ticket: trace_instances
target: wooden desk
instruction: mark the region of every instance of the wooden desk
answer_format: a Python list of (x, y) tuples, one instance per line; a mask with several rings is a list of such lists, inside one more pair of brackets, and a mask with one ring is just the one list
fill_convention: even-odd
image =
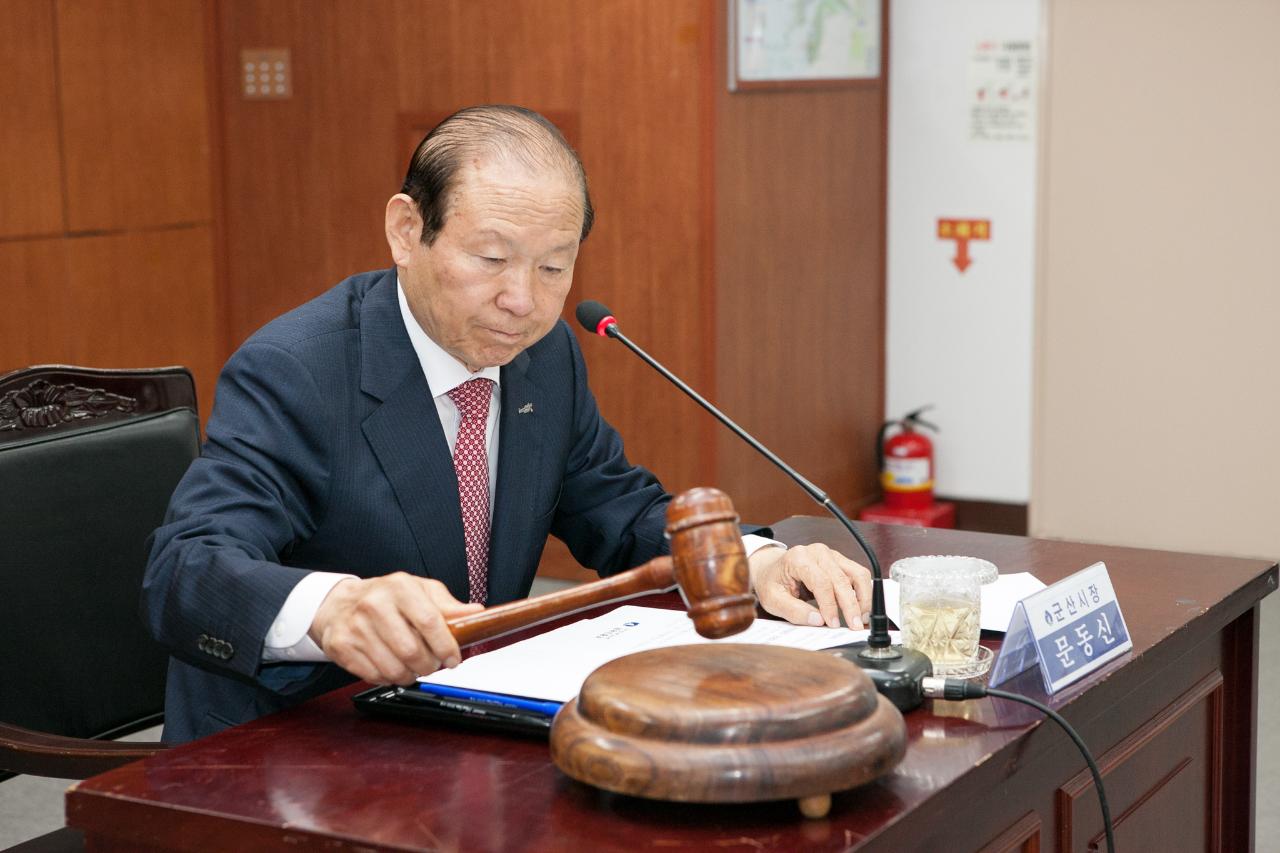
[[(545, 743), (404, 725), (358, 717), (349, 700), (353, 687), (77, 784), (67, 795), (68, 823), (85, 831), (90, 850), (188, 850), (193, 851), (426, 849), (528, 851), (555, 850), (776, 850), (1081, 851), (1102, 847), (1099, 808), (1084, 762), (1061, 730), (1024, 706), (991, 699), (967, 703), (932, 702), (907, 715), (910, 742), (905, 760), (888, 778), (836, 797), (828, 819), (804, 821), (790, 802), (739, 806), (694, 806), (644, 801), (597, 791), (566, 778), (550, 763)], [(1106, 561), (1133, 638), (1134, 652), (1052, 701), (1091, 746), (1106, 779), (1119, 844), (1122, 851), (1252, 850), (1259, 601), (1277, 585), (1277, 566), (1266, 562), (868, 524), (869, 537), (884, 561), (926, 553), (960, 553), (988, 558), (1006, 572), (1029, 570), (1050, 583), (1099, 560)], [(854, 555), (856, 546), (833, 521), (798, 516), (774, 527), (787, 542), (823, 541)], [(1043, 700), (1038, 674), (1026, 672), (1007, 687)]]

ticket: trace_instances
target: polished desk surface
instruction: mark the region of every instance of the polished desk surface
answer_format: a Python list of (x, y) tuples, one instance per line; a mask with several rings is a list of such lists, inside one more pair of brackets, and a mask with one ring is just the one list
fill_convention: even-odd
[[(1035, 711), (1006, 701), (930, 702), (906, 715), (909, 744), (906, 758), (891, 774), (865, 787), (835, 795), (829, 818), (801, 819), (793, 802), (717, 806), (652, 802), (598, 791), (567, 778), (550, 762), (546, 742), (418, 726), (362, 717), (352, 707), (353, 685), (295, 709), (241, 726), (80, 783), (68, 793), (68, 820), (104, 849), (252, 850), (259, 849), (633, 850), (638, 848), (824, 850), (914, 848), (909, 826), (949, 822), (965, 849), (978, 847), (993, 836), (966, 837), (967, 811), (983, 795), (1013, 798), (1028, 784), (1057, 785), (1084, 765), (1067, 740)], [(1106, 562), (1133, 639), (1133, 652), (1048, 702), (1078, 726), (1098, 756), (1128, 735), (1114, 708), (1148, 701), (1156, 718), (1179, 694), (1162, 695), (1162, 676), (1192, 660), (1198, 643), (1249, 618), (1257, 602), (1277, 585), (1276, 565), (1268, 562), (906, 527), (863, 525), (885, 566), (902, 556), (958, 552), (991, 560), (1005, 573), (1028, 570), (1049, 584), (1099, 560)], [(1222, 667), (1243, 698), (1226, 700), (1225, 725), (1254, 730), (1249, 667), (1255, 675), (1255, 621), (1246, 624), (1239, 660)], [(1226, 815), (1225, 838), (1252, 837), (1252, 749), (1219, 757), (1232, 796), (1248, 798), (1242, 814)], [(796, 517), (774, 526), (777, 537), (790, 543), (823, 541), (853, 556), (858, 551), (850, 536), (827, 519)], [(1045, 701), (1038, 673), (1026, 672), (1004, 687)], [(674, 605), (674, 595), (640, 603)]]

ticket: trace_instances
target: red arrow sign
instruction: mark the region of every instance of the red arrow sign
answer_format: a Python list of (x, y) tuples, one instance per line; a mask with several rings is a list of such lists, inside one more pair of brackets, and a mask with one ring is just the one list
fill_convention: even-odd
[(968, 245), (970, 240), (986, 241), (990, 239), (991, 227), (991, 220), (937, 219), (937, 235), (939, 239), (956, 240), (956, 255), (951, 261), (962, 274), (974, 262), (969, 258)]

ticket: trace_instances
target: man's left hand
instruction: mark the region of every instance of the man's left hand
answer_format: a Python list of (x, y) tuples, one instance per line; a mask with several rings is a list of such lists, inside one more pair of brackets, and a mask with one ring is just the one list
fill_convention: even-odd
[[(752, 586), (763, 609), (794, 624), (839, 627), (841, 613), (848, 627), (862, 629), (870, 611), (872, 585), (870, 571), (821, 543), (783, 549), (775, 546), (758, 549), (749, 559)], [(813, 605), (804, 599), (810, 596), (814, 599)]]

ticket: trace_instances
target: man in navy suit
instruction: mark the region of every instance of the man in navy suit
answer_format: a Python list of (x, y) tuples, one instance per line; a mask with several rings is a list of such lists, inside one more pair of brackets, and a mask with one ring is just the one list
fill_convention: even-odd
[[(527, 595), (548, 533), (561, 537), (579, 561), (606, 575), (637, 565), (665, 551), (663, 524), (669, 497), (651, 473), (626, 461), (619, 435), (600, 417), (574, 336), (560, 318), (579, 248), (591, 228), (593, 212), (581, 163), (553, 125), (526, 109), (490, 106), (463, 110), (443, 122), (417, 147), (403, 189), (388, 201), (384, 226), (395, 268), (355, 276), (256, 332), (229, 360), (220, 378), (205, 447), (176, 490), (165, 523), (154, 535), (143, 591), (143, 615), (155, 636), (170, 648), (165, 740), (183, 742), (291, 705), (359, 678), (377, 683), (404, 683), (461, 659), (444, 620)], [(871, 597), (867, 570), (822, 545), (787, 549), (766, 544), (749, 555), (752, 581), (763, 608), (796, 623), (860, 626)]]

